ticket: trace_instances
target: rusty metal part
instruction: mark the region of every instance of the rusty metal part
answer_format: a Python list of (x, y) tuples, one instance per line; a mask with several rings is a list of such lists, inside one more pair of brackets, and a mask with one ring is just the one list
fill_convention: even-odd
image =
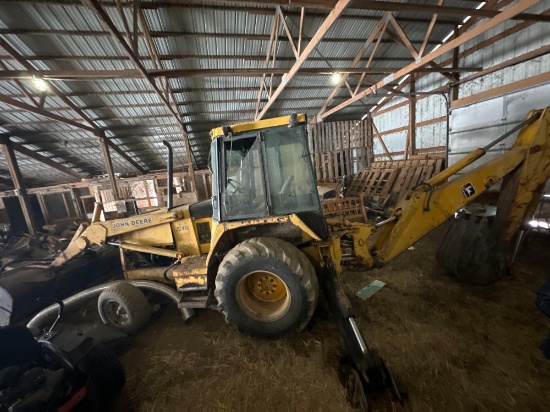
[(182, 288), (186, 288), (192, 285), (202, 288), (202, 287), (206, 287), (207, 279), (207, 270), (206, 261), (207, 255), (200, 256), (190, 256), (183, 258), (178, 266), (170, 271), (178, 289)]

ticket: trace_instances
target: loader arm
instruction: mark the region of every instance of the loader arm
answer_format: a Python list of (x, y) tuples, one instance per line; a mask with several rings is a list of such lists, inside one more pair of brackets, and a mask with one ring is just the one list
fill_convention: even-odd
[(527, 120), (520, 125), (520, 131), (515, 143), (509, 151), (458, 177), (457, 173), (484, 155), (489, 148), (503, 140), (503, 136), (484, 148), (479, 148), (455, 164), (414, 189), (409, 198), (402, 200), (396, 207), (376, 240), (371, 252), (378, 266), (390, 261), (463, 207), (474, 200), (501, 179), (506, 178), (501, 194), (501, 203), (505, 204), (498, 221), (499, 231), (498, 235), (505, 241), (509, 241), (512, 235), (528, 216), (538, 201), (545, 182), (550, 176), (550, 108), (530, 112)]
[[(81, 225), (64, 251), (60, 253), (50, 266), (50, 268), (56, 268), (60, 267), (92, 246), (96, 246), (100, 247), (105, 245), (108, 239), (129, 233), (157, 226), (176, 221), (182, 218), (181, 212), (162, 212), (162, 211), (125, 218), (106, 221), (99, 221), (99, 216), (102, 208), (102, 204), (96, 203), (91, 224), (85, 223)], [(120, 245), (131, 250), (143, 251), (148, 246), (133, 245), (124, 243)], [(169, 255), (177, 257), (178, 252), (173, 252)], [(154, 249), (149, 248), (148, 253)]]

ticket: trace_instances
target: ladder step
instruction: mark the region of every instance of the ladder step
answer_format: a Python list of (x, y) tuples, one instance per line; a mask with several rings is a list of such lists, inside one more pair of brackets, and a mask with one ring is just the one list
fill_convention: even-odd
[(208, 295), (198, 295), (192, 296), (186, 295), (185, 292), (182, 296), (180, 301), (178, 305), (179, 308), (206, 308), (207, 296)]

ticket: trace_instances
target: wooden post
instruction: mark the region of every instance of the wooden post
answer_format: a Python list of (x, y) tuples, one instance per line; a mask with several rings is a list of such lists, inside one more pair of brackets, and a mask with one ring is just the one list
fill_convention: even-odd
[(6, 159), (8, 166), (14, 185), (15, 191), (19, 199), (26, 224), (30, 235), (35, 235), (37, 231), (36, 223), (32, 212), (28, 196), (12, 145), (8, 137), (4, 137), (1, 142), (3, 153)]
[(416, 96), (414, 95), (415, 91), (415, 77), (414, 73), (410, 73), (410, 85), (409, 90), (411, 94), (409, 101), (409, 117), (408, 144), (405, 150), (405, 160), (407, 160), (410, 155), (416, 155)]
[(114, 200), (117, 201), (119, 200), (118, 187), (117, 189), (116, 179), (114, 173), (113, 166), (108, 143), (104, 134), (99, 136), (99, 140), (105, 163), (110, 182)]
[[(458, 84), (460, 76), (459, 72), (453, 72), (452, 74), (455, 79), (457, 84), (451, 88), (451, 102), (458, 100), (459, 96), (459, 84)], [(458, 47), (453, 50), (452, 59), (452, 67), (454, 68), (458, 67), (459, 59), (459, 49)], [(456, 25), (454, 32), (454, 38), (458, 37), (459, 33), (459, 29)]]

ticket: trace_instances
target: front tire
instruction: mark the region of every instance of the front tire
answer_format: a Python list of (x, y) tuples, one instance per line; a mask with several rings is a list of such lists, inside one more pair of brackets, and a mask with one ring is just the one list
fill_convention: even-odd
[(312, 264), (299, 249), (287, 242), (276, 238), (263, 237), (249, 239), (235, 246), (225, 257), (220, 265), (216, 279), (215, 295), (218, 301), (218, 310), (224, 314), (227, 321), (235, 325), (239, 331), (253, 336), (271, 338), (302, 330), (308, 323), (316, 307), (319, 293), (318, 281)]

